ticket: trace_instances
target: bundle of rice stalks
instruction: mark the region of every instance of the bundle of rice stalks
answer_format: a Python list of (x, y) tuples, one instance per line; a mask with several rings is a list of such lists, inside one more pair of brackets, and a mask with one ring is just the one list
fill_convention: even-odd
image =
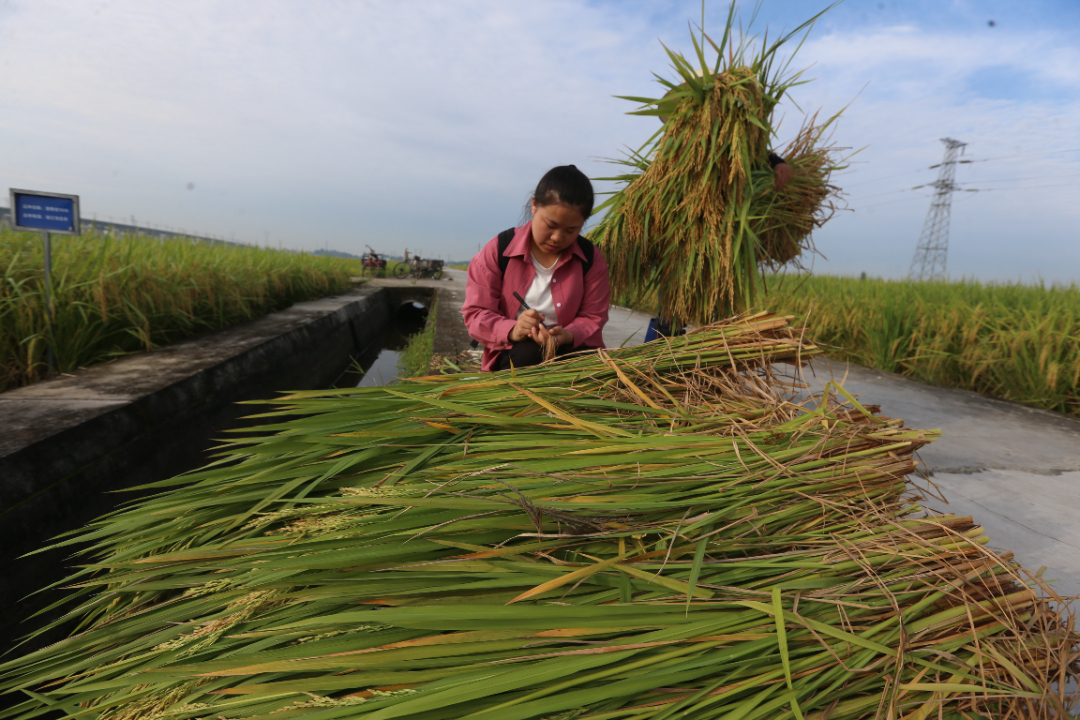
[(775, 192), (771, 172), (759, 170), (754, 185), (755, 191), (750, 210), (750, 235), (756, 238), (758, 267), (776, 271), (786, 264), (802, 268), (801, 260), (814, 251), (812, 236), (814, 230), (823, 226), (836, 212), (840, 189), (830, 183), (831, 173), (843, 167), (835, 157), (835, 149), (824, 140), (826, 126), (817, 125), (814, 115), (808, 120), (789, 144), (778, 152), (793, 169), (793, 176), (783, 191)]
[(0, 717), (35, 718), (60, 709), (72, 717), (121, 718), (561, 718), (664, 718), (1065, 717), (1065, 682), (1076, 674), (1077, 639), (1071, 619), (1028, 585), (1010, 557), (990, 553), (971, 518), (923, 517), (904, 487), (916, 449), (936, 437), (829, 395), (803, 404), (773, 373), (773, 362), (799, 363), (817, 350), (801, 342), (782, 318), (761, 314), (637, 348), (595, 353), (482, 379), (439, 375), (388, 388), (308, 392), (288, 396), (259, 435), (232, 442), (219, 464), (159, 485), (163, 493), (93, 525), (77, 541), (91, 541), (84, 568), (71, 579), (77, 635), (1, 667), (3, 689), (22, 689), (30, 699)]
[[(842, 167), (824, 137), (835, 117), (819, 126), (813, 116), (782, 154), (794, 170), (794, 178), (784, 190), (776, 192), (774, 174), (767, 161), (775, 129), (772, 112), (784, 93), (799, 82), (799, 73), (787, 73), (788, 63), (776, 63), (776, 54), (787, 41), (810, 25), (812, 20), (754, 54), (746, 37), (736, 46), (732, 39), (734, 4), (720, 44), (703, 34), (702, 44), (692, 36), (698, 67), (676, 52), (667, 51), (679, 76), (678, 84), (658, 78), (668, 92), (660, 99), (629, 97), (646, 107), (633, 113), (664, 118), (663, 128), (630, 158), (613, 161), (633, 168), (629, 174), (607, 179), (622, 185), (598, 210), (607, 212), (590, 235), (610, 259), (612, 291), (618, 296), (638, 298), (657, 293), (663, 320), (704, 324), (749, 310), (756, 300), (759, 264), (776, 267), (795, 261), (812, 249), (811, 231), (831, 218), (838, 189), (829, 183), (831, 172)], [(718, 55), (714, 63), (707, 63), (703, 45), (706, 41)]]

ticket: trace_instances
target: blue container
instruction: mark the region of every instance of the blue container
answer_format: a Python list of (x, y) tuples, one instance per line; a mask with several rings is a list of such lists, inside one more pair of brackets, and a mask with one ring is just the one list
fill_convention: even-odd
[(685, 334), (685, 327), (679, 329), (672, 333), (670, 324), (662, 321), (657, 317), (653, 317), (650, 321), (645, 337), (645, 342), (650, 342), (661, 337), (673, 337)]

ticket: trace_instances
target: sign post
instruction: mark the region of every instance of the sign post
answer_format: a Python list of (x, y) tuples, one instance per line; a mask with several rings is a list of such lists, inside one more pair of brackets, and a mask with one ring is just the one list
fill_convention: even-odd
[(10, 189), (10, 203), (12, 224), (17, 229), (41, 231), (44, 245), (44, 288), (47, 322), (47, 357), (49, 377), (55, 375), (56, 361), (53, 323), (54, 319), (52, 300), (51, 275), (51, 233), (74, 235), (81, 234), (79, 207), (79, 196), (26, 190)]

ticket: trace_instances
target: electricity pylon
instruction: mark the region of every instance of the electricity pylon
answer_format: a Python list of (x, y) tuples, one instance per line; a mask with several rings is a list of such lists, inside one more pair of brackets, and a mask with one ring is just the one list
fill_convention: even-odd
[(930, 167), (940, 167), (938, 179), (929, 186), (934, 187), (936, 191), (920, 236), (919, 242), (909, 270), (909, 278), (916, 280), (945, 280), (952, 193), (960, 189), (954, 181), (957, 162), (957, 156), (967, 144), (950, 138), (943, 138), (942, 142), (947, 146), (942, 164)]

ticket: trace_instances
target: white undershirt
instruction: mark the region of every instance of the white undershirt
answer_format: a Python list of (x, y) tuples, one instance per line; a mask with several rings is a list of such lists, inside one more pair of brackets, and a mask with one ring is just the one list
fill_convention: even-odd
[(546, 269), (530, 252), (530, 257), (535, 270), (535, 275), (530, 287), (525, 295), (525, 300), (529, 307), (540, 312), (545, 318), (545, 326), (549, 328), (558, 325), (556, 311), (550, 287), (554, 272), (558, 262), (558, 258)]

